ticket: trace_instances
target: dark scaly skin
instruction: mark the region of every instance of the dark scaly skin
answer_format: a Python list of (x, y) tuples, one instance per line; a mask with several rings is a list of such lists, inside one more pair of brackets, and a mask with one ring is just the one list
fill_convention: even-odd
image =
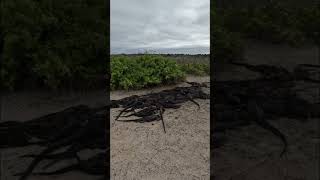
[(146, 122), (150, 122), (160, 120), (158, 115), (150, 115), (152, 116), (147, 116), (140, 118), (136, 119), (122, 120), (117, 119), (117, 121), (126, 122), (137, 122), (141, 123)]
[(140, 117), (149, 116), (154, 114), (154, 110), (156, 110), (156, 107), (152, 106), (150, 107), (148, 107), (144, 109), (137, 112), (135, 112), (131, 114), (124, 116), (120, 116), (123, 117), (128, 117), (135, 116)]
[(71, 171), (78, 170), (79, 170), (79, 165), (77, 164), (73, 165), (71, 165), (60, 169), (55, 171), (50, 172), (46, 172), (32, 173), (34, 175), (52, 175), (63, 174)]
[(175, 104), (173, 104), (167, 103), (162, 106), (165, 108), (177, 109), (181, 107), (181, 105)]
[(70, 141), (72, 141), (80, 137), (82, 137), (81, 136), (85, 130), (84, 128), (83, 128), (76, 133), (67, 138), (52, 144), (53, 145), (50, 145), (44, 150), (39, 154), (39, 156), (34, 159), (29, 166), (25, 172), (17, 174), (18, 175), (23, 175), (18, 179), (21, 180), (26, 180), (30, 174), (31, 174), (33, 170), (38, 164), (39, 163), (43, 160), (43, 156), (46, 154), (51, 153), (51, 152), (56, 150), (56, 149), (66, 145), (70, 143)]
[(105, 162), (104, 161), (104, 157), (107, 155), (104, 153), (100, 153), (87, 160), (78, 160), (80, 161), (76, 164), (71, 165), (60, 169), (55, 171), (50, 172), (46, 172), (32, 173), (35, 175), (53, 175), (62, 174), (71, 171), (79, 171), (84, 172), (88, 174), (95, 175), (102, 175), (106, 173), (106, 169), (107, 167)]
[(279, 137), (282, 141), (284, 145), (283, 149), (280, 155), (281, 158), (285, 152), (286, 152), (288, 143), (287, 142), (286, 137), (277, 129), (268, 122), (265, 120), (263, 111), (257, 104), (255, 100), (249, 100), (248, 105), (248, 112), (254, 114), (255, 117), (254, 120), (258, 125), (265, 129), (270, 131), (275, 135)]
[[(296, 79), (297, 80), (301, 80), (314, 83), (320, 83), (319, 76), (316, 77), (319, 79), (314, 79), (310, 77), (312, 73), (312, 69), (305, 69), (307, 68), (319, 68), (320, 66), (320, 65), (308, 64), (298, 64), (294, 69), (294, 75)], [(314, 69), (315, 71), (315, 72), (319, 73), (319, 69)]]
[(243, 126), (245, 126), (251, 124), (247, 121), (233, 121), (235, 122), (223, 123), (217, 123), (214, 129), (214, 132), (224, 132), (224, 131), (236, 128)]
[[(91, 121), (94, 122), (98, 122), (96, 123), (90, 123), (90, 124), (86, 126), (86, 129), (91, 132), (94, 132), (94, 134), (91, 133), (84, 136), (78, 140), (74, 142), (71, 142), (72, 144), (67, 150), (59, 153), (51, 154), (46, 154), (41, 157), (44, 159), (53, 159), (54, 161), (46, 165), (44, 168), (46, 168), (60, 161), (65, 159), (78, 158), (77, 153), (78, 152), (84, 149), (103, 149), (107, 146), (106, 145), (104, 138), (102, 138), (105, 133), (104, 131), (100, 132), (98, 131), (100, 126), (98, 121)], [(31, 155), (31, 157), (37, 157), (40, 155)], [(104, 121), (104, 117), (99, 121)]]
[[(166, 130), (163, 115), (165, 108), (179, 108), (181, 104), (188, 101), (192, 101), (199, 107), (197, 102), (193, 101), (193, 99), (198, 98), (209, 97), (200, 93), (202, 92), (196, 87), (185, 87), (185, 88), (177, 88), (163, 92), (150, 94), (143, 96), (137, 96), (118, 101), (114, 101), (109, 105), (97, 108), (90, 108), (84, 105), (76, 106), (32, 120), (22, 124), (22, 126), (27, 127), (27, 133), (30, 133), (31, 137), (35, 137), (42, 140), (37, 144), (45, 145), (47, 147), (38, 155), (34, 155), (34, 159), (24, 172), (19, 174), (22, 175), (19, 180), (23, 180), (27, 179), (34, 169), (42, 160), (47, 158), (57, 161), (74, 156), (77, 157), (76, 154), (83, 149), (92, 148), (105, 148), (104, 138), (96, 138), (103, 136), (103, 131), (104, 123), (89, 123), (98, 119), (99, 121), (104, 122), (103, 115), (98, 118), (96, 114), (104, 111), (109, 107), (120, 107), (125, 108), (121, 113), (135, 112), (137, 117), (141, 116), (141, 118), (136, 120), (136, 122), (149, 122), (161, 120), (165, 134)], [(14, 127), (19, 127), (21, 123), (16, 123), (9, 122), (2, 124), (0, 122), (0, 132), (7, 132)], [(64, 147), (72, 145), (73, 143), (78, 144), (72, 151), (66, 151), (54, 154), (54, 152)], [(142, 111), (147, 107), (153, 107), (148, 110)], [(101, 133), (95, 133), (98, 128)], [(76, 168), (73, 165), (68, 170)], [(180, 93), (182, 89), (183, 89), (185, 94)], [(53, 131), (55, 135), (52, 137)], [(139, 110), (138, 113), (134, 111)]]
[(189, 97), (191, 96), (186, 92), (182, 90), (181, 89), (181, 94), (185, 96), (188, 100), (192, 102), (198, 106), (198, 109), (200, 109), (200, 105), (195, 101), (191, 98), (193, 97)]
[(163, 107), (160, 107), (159, 110), (159, 112), (161, 119), (164, 131), (164, 133), (166, 133), (165, 124), (163, 118), (163, 113), (164, 111)]
[(125, 108), (119, 113), (115, 119), (117, 121), (119, 118), (125, 111), (126, 110), (132, 107), (127, 107)]
[[(116, 115), (115, 121), (130, 122), (138, 122), (142, 123), (145, 122), (149, 122), (161, 120), (163, 127), (165, 133), (166, 133), (165, 124), (164, 125), (163, 114), (165, 108), (169, 108), (174, 109), (180, 108), (182, 103), (189, 101), (197, 105), (199, 110), (200, 106), (194, 99), (196, 98), (203, 99), (209, 99), (210, 97), (209, 95), (201, 91), (202, 84), (191, 82), (186, 82), (192, 85), (191, 87), (177, 87), (173, 89), (168, 90), (164, 90), (158, 93), (152, 93), (145, 95), (140, 96), (136, 96), (136, 95), (119, 100), (112, 100), (113, 107), (121, 107), (123, 108), (117, 116)], [(120, 117), (130, 117), (132, 116), (142, 117), (141, 118), (135, 119), (123, 120), (119, 120)], [(133, 112), (128, 115), (121, 115), (127, 112)]]
[(303, 66), (316, 68), (320, 68), (320, 65), (312, 64), (299, 64), (296, 66)]
[[(67, 146), (73, 143), (78, 143), (77, 148), (73, 148), (75, 156), (77, 151), (86, 148), (105, 148), (105, 138), (100, 138), (105, 134), (105, 130), (100, 127), (104, 127), (106, 114), (99, 114), (99, 112), (105, 111), (107, 106), (96, 108), (89, 108), (86, 106), (75, 106), (59, 112), (50, 114), (33, 120), (21, 123), (19, 122), (10, 122), (0, 123), (0, 136), (6, 132), (12, 132), (13, 134), (12, 128), (16, 129), (21, 127), (24, 129), (28, 129), (27, 133), (30, 133), (31, 137), (33, 136), (37, 137), (39, 135), (44, 138), (44, 140), (38, 144), (43, 144), (48, 147), (39, 154), (35, 156), (35, 158), (28, 167), (25, 172), (18, 174), (21, 175), (20, 179), (27, 179), (39, 162), (46, 158), (50, 158), (58, 160), (71, 157), (71, 152), (69, 155), (66, 151), (59, 154), (49, 154), (65, 146)], [(62, 121), (70, 122), (70, 124), (61, 129), (52, 137), (50, 132), (45, 132), (46, 128), (56, 129), (50, 125), (61, 124)], [(17, 147), (17, 144), (8, 144), (7, 147)], [(25, 133), (25, 131), (21, 129), (21, 131), (17, 131), (17, 135), (21, 134), (21, 132)], [(26, 145), (30, 145), (34, 143), (26, 141)], [(87, 123), (90, 118), (92, 123)], [(51, 141), (45, 141), (45, 139), (50, 140)], [(37, 128), (41, 128), (38, 131)]]
[(239, 66), (242, 66), (252, 71), (260, 73), (265, 77), (262, 78), (270, 78), (267, 76), (275, 74), (276, 75), (282, 72), (281, 77), (286, 77), (285, 80), (293, 80), (293, 78), (292, 74), (289, 73), (286, 69), (282, 67), (278, 67), (270, 65), (264, 65), (266, 64), (260, 65), (251, 65), (246, 63), (238, 62), (231, 62), (231, 64)]

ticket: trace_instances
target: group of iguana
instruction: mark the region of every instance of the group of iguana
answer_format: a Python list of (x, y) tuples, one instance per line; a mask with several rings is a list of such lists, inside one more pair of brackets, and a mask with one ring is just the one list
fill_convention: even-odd
[(239, 62), (230, 62), (230, 64), (244, 67), (251, 71), (259, 73), (261, 76), (260, 80), (267, 80), (288, 81), (297, 81), (301, 80), (309, 82), (320, 83), (319, 75), (320, 71), (320, 65), (308, 64), (299, 64), (295, 66), (292, 72), (289, 71), (285, 68), (280, 66), (268, 65), (264, 64), (258, 65), (252, 65), (247, 63)]
[[(38, 154), (23, 155), (21, 158), (34, 158), (24, 172), (16, 174), (20, 176), (20, 180), (26, 180), (31, 174), (44, 175), (60, 174), (73, 170), (77, 170), (91, 174), (104, 176), (109, 170), (109, 165), (106, 158), (109, 151), (109, 142), (107, 126), (110, 108), (123, 108), (114, 120), (124, 122), (135, 122), (139, 123), (157, 121), (162, 121), (164, 132), (166, 132), (163, 112), (167, 109), (177, 109), (185, 102), (190, 101), (200, 108), (199, 104), (195, 99), (210, 99), (210, 94), (204, 93), (203, 88), (209, 85), (205, 83), (188, 82), (191, 86), (174, 88), (140, 96), (135, 95), (118, 100), (113, 100), (105, 106), (97, 108), (91, 108), (85, 105), (74, 106), (61, 111), (24, 122), (9, 121), (0, 123), (0, 148), (21, 147), (31, 145), (37, 145), (45, 148)], [(299, 97), (294, 90), (294, 81), (303, 80), (318, 83), (318, 79), (311, 78), (306, 68), (320, 68), (315, 65), (301, 65), (296, 68), (294, 76), (283, 68), (264, 65), (259, 67), (242, 63), (234, 63), (234, 65), (240, 65), (262, 74), (262, 78), (253, 80), (233, 81), (212, 81), (213, 93), (212, 98), (214, 112), (211, 117), (214, 123), (213, 138), (221, 132), (254, 123), (270, 131), (281, 139), (285, 145), (281, 155), (285, 152), (287, 144), (286, 137), (267, 120), (278, 117), (292, 117), (301, 119), (311, 117), (319, 117), (319, 104), (313, 104)], [(67, 159), (74, 159), (78, 162), (54, 171), (32, 172), (44, 160), (52, 160), (45, 168)], [(82, 158), (78, 153), (87, 149), (98, 149), (102, 151), (88, 159)], [(220, 141), (216, 140), (214, 144)]]
[[(190, 101), (196, 105), (200, 108), (200, 105), (193, 99), (209, 99), (210, 95), (203, 92), (201, 88), (209, 85), (204, 83), (188, 82), (192, 86), (186, 87), (177, 87), (173, 89), (166, 90), (156, 93), (152, 93), (140, 96), (132, 96), (119, 100), (115, 101), (111, 101), (111, 108), (119, 107), (123, 108), (115, 119), (116, 121), (127, 122), (148, 122), (161, 120), (165, 134), (166, 132), (165, 125), (163, 117), (163, 112), (167, 109), (176, 109), (180, 107), (182, 103)], [(120, 120), (119, 117), (130, 117), (133, 116), (139, 117), (136, 119), (124, 119)], [(125, 113), (129, 115), (121, 115)]]
[[(76, 170), (95, 175), (104, 175), (109, 171), (107, 159), (107, 153), (109, 153), (109, 148), (107, 135), (106, 120), (109, 113), (107, 106), (96, 108), (91, 108), (85, 105), (80, 105), (67, 108), (67, 109), (25, 122), (21, 122), (9, 121), (0, 123), (0, 148), (21, 147), (31, 145), (43, 146), (43, 150), (38, 154), (23, 155), (21, 158), (33, 158), (32, 162), (28, 165), (27, 169), (23, 172), (14, 175), (19, 176), (19, 180), (25, 180), (32, 174), (42, 175), (59, 174), (74, 170)], [(44, 169), (48, 168), (59, 162), (68, 159), (74, 159), (78, 162), (54, 171), (40, 172), (33, 173), (33, 170), (44, 160), (52, 160)], [(82, 150), (90, 149), (99, 150), (99, 152), (88, 159), (82, 158), (79, 154)]]
[[(200, 90), (203, 84), (193, 83), (189, 83), (193, 85), (189, 87), (179, 87), (169, 90), (165, 90), (158, 93), (153, 93), (141, 96), (133, 96), (113, 101), (105, 106), (97, 108), (91, 108), (85, 105), (74, 106), (55, 113), (50, 114), (24, 122), (10, 121), (0, 123), (0, 148), (22, 147), (32, 145), (41, 146), (45, 148), (38, 154), (32, 154), (24, 155), (20, 158), (34, 158), (24, 172), (15, 174), (19, 176), (19, 180), (25, 180), (31, 175), (47, 175), (60, 174), (75, 170), (81, 171), (90, 174), (102, 176), (108, 174), (109, 168), (107, 160), (107, 153), (109, 153), (109, 144), (110, 140), (107, 136), (108, 132), (106, 124), (109, 118), (110, 108), (121, 107), (125, 108), (119, 114), (116, 120), (126, 122), (146, 122), (157, 121), (163, 119), (162, 115), (165, 109), (172, 108), (176, 109), (180, 107), (183, 102), (190, 101), (199, 106), (199, 104), (194, 100), (195, 98), (208, 99), (209, 95)], [(43, 169), (49, 168), (61, 161), (67, 160), (65, 159), (75, 159), (77, 163), (53, 171), (33, 172), (40, 162), (47, 160), (51, 160)], [(97, 149), (101, 152), (88, 159), (84, 159), (78, 154), (87, 149)], [(138, 119), (120, 120), (119, 117), (130, 117), (132, 116), (139, 117)], [(162, 120), (164, 131), (166, 126)], [(128, 115), (121, 115), (126, 112)]]
[(295, 89), (296, 83), (298, 81), (304, 81), (314, 83), (319, 83), (320, 81), (315, 72), (319, 74), (319, 66), (305, 64), (297, 65), (293, 72), (290, 72), (284, 68), (268, 65), (252, 65), (244, 63), (231, 63), (234, 65), (244, 67), (252, 71), (260, 73), (261, 77), (257, 79), (236, 81), (213, 81), (213, 90), (214, 114), (213, 112), (214, 132), (212, 135), (214, 139), (214, 147), (221, 147), (223, 139), (222, 133), (227, 130), (255, 123), (261, 127), (270, 131), (281, 139), (284, 145), (281, 156), (286, 152), (287, 144), (286, 136), (273, 126), (269, 119), (273, 119), (281, 117), (295, 118), (301, 120), (309, 118), (319, 118), (320, 114), (320, 107), (318, 103), (313, 103), (309, 102), (298, 95)]

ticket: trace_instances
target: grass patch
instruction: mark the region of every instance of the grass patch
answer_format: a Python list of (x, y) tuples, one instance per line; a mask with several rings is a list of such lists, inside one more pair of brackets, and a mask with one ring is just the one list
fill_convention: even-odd
[(111, 56), (111, 90), (120, 89), (126, 89), (124, 90), (133, 89), (139, 89), (159, 85), (176, 83), (185, 79), (185, 73), (179, 65), (174, 60), (170, 58), (157, 55), (148, 55), (131, 56), (119, 55)]

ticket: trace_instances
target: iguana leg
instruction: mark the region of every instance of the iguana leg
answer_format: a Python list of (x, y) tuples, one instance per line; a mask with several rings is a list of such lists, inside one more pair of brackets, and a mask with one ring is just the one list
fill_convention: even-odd
[(161, 119), (164, 131), (164, 133), (166, 133), (165, 124), (164, 125), (163, 114), (163, 110), (164, 112), (163, 107), (160, 107), (159, 110), (159, 112)]
[(16, 174), (17, 175), (23, 175), (18, 179), (21, 180), (26, 180), (28, 176), (32, 173), (33, 169), (37, 166), (40, 161), (42, 161), (44, 155), (49, 153), (63, 146), (68, 144), (73, 141), (77, 138), (80, 138), (86, 130), (86, 128), (81, 128), (79, 131), (67, 138), (62, 140), (62, 141), (55, 143), (51, 145), (41, 152), (38, 157), (35, 158), (31, 163), (25, 172)]
[(275, 135), (279, 137), (282, 141), (284, 145), (283, 149), (280, 155), (280, 158), (286, 152), (287, 148), (287, 142), (286, 138), (278, 129), (273, 126), (268, 122), (266, 121), (264, 117), (264, 113), (263, 111), (257, 104), (254, 100), (248, 102), (248, 109), (249, 113), (253, 113), (255, 116), (254, 121), (260, 126), (265, 129), (270, 131)]
[(60, 169), (55, 171), (49, 172), (45, 172), (31, 173), (34, 175), (52, 175), (63, 174), (67, 172), (77, 170), (79, 169), (79, 165), (77, 164), (73, 165), (71, 165)]

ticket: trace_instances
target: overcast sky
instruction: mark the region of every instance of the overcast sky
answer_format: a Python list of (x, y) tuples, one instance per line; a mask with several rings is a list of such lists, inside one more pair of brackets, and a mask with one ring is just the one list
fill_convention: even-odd
[(209, 24), (210, 0), (111, 0), (111, 53), (133, 53), (139, 50), (153, 50), (165, 53), (165, 51), (170, 49), (170, 53), (174, 53), (173, 51), (188, 53), (209, 53), (210, 29)]

